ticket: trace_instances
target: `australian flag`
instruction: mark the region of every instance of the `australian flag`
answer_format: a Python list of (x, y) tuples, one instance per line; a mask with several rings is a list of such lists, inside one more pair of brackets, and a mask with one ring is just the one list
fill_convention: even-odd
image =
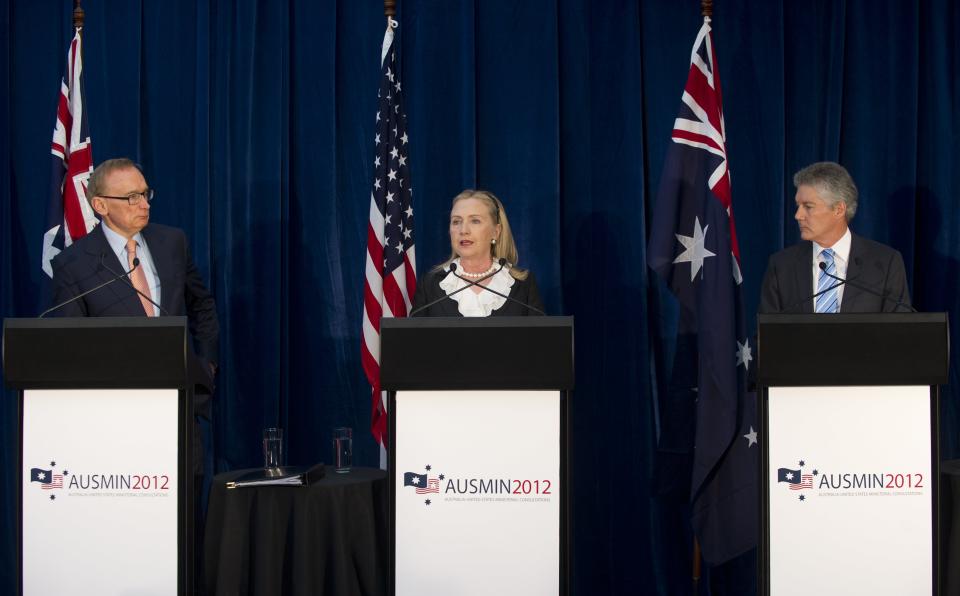
[(85, 198), (87, 182), (93, 170), (92, 146), (84, 97), (84, 75), (81, 28), (77, 28), (68, 50), (66, 70), (61, 83), (51, 148), (52, 156), (52, 167), (50, 201), (48, 209), (48, 226), (43, 236), (42, 267), (45, 273), (52, 278), (52, 259), (65, 248), (91, 231), (97, 223), (97, 218)]
[(783, 482), (787, 482), (791, 484), (798, 484), (801, 480), (801, 470), (793, 470), (785, 468), (778, 468), (778, 483)]
[[(686, 411), (695, 418), (692, 465), (690, 480), (693, 526), (707, 563), (720, 564), (756, 546), (757, 538), (758, 451), (754, 401), (746, 393), (746, 374), (752, 361), (752, 348), (746, 335), (742, 302), (740, 260), (733, 215), (720, 84), (709, 18), (705, 18), (693, 47), (688, 78), (674, 126), (655, 207), (648, 249), (648, 263), (667, 284), (680, 303), (679, 345), (689, 348), (688, 354), (678, 353), (674, 366), (688, 370), (688, 388), (696, 390), (695, 407), (664, 409), (664, 415)], [(665, 429), (684, 429), (683, 421), (661, 420), (661, 443), (681, 444), (685, 439), (669, 436)]]
[(406, 472), (404, 475), (404, 486), (422, 487), (426, 487), (428, 482), (428, 478), (426, 474), (419, 474), (412, 472)]
[(31, 468), (30, 482), (39, 482), (43, 484), (47, 484), (51, 483), (53, 479), (53, 475), (52, 470), (46, 470), (38, 468)]

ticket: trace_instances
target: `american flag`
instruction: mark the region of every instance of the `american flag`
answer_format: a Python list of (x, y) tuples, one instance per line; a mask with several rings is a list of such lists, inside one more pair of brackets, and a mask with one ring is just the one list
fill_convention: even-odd
[(48, 209), (48, 228), (43, 237), (42, 268), (52, 278), (51, 261), (60, 251), (88, 233), (98, 223), (94, 213), (85, 198), (85, 189), (93, 167), (92, 149), (84, 98), (83, 54), (81, 28), (77, 28), (68, 51), (65, 75), (62, 79), (52, 142), (52, 164), (50, 202)]
[(428, 479), (426, 487), (416, 487), (415, 490), (416, 494), (439, 493), (439, 479), (435, 478), (431, 479)]
[[(696, 390), (695, 436), (691, 476), (692, 522), (706, 560), (712, 564), (721, 563), (755, 546), (757, 538), (757, 438), (753, 402), (746, 393), (746, 374), (753, 357), (746, 331), (742, 305), (740, 260), (732, 210), (730, 175), (728, 169), (720, 82), (708, 16), (694, 41), (688, 75), (665, 164), (654, 213), (648, 250), (648, 264), (665, 280), (681, 305), (680, 333), (696, 335), (691, 349), (696, 350), (688, 381)], [(661, 428), (677, 428), (683, 425), (661, 421)], [(685, 366), (678, 355), (675, 366)]]
[(380, 388), (380, 319), (386, 317), (402, 317), (408, 314), (416, 286), (412, 190), (408, 162), (409, 145), (401, 96), (402, 88), (393, 40), (396, 23), (391, 21), (387, 27), (382, 47), (381, 73), (376, 120), (374, 173), (367, 238), (364, 297), (362, 363), (367, 378), (372, 388), (372, 410), (371, 431), (383, 450), (387, 445), (386, 429), (387, 417), (385, 400)]
[(803, 474), (801, 477), (801, 482), (797, 483), (791, 483), (789, 486), (791, 490), (812, 489), (813, 485), (813, 474)]
[(50, 482), (42, 484), (41, 488), (45, 490), (50, 489), (63, 489), (63, 476), (60, 474), (53, 474)]

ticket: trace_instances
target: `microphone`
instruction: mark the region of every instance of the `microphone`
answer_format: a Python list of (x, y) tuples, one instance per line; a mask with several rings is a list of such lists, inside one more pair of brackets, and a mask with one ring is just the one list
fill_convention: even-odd
[(101, 253), (99, 265), (117, 276), (108, 281), (98, 285), (90, 289), (68, 299), (46, 310), (39, 315), (38, 318), (44, 318), (46, 315), (80, 299), (121, 279), (123, 279), (140, 264), (135, 258), (134, 267), (128, 272), (117, 274), (104, 264), (104, 253)]
[[(504, 267), (506, 263), (506, 259), (500, 258), (499, 263), (500, 267), (495, 271), (475, 281), (466, 280), (469, 284), (454, 291), (449, 294), (446, 294), (432, 301), (413, 310), (408, 316), (411, 317), (420, 312), (456, 294), (465, 290), (473, 285), (476, 285), (500, 272)], [(457, 278), (465, 279), (455, 273), (456, 267), (456, 263), (450, 263), (449, 272), (453, 273)]]
[(546, 315), (546, 313), (539, 309), (481, 284), (480, 282), (494, 275), (504, 268), (507, 259), (499, 259), (500, 268), (495, 272), (489, 275), (475, 281), (470, 280), (457, 274), (455, 264), (451, 262), (451, 267), (450, 271), (458, 278), (470, 284), (460, 289), (464, 289), (476, 285), (487, 291), (491, 292), (510, 301), (520, 305), (528, 309), (536, 312), (542, 315)]
[[(839, 281), (841, 285), (845, 283), (878, 297), (882, 299), (881, 307), (886, 301), (890, 301), (894, 302), (896, 307), (903, 307), (908, 309), (912, 312), (918, 312), (914, 307), (890, 296), (886, 293), (882, 293), (865, 285), (857, 283), (850, 278), (846, 279), (841, 278), (826, 271), (826, 263), (820, 262), (818, 266), (822, 272), (832, 279)], [(858, 267), (861, 262), (859, 256), (853, 260)]]
[(778, 310), (775, 314), (785, 314), (795, 309), (799, 306), (824, 294), (847, 283), (846, 280), (841, 280), (840, 282), (833, 285), (795, 302), (787, 308)]
[[(139, 258), (135, 257), (133, 261), (133, 268), (125, 274), (121, 274), (120, 278), (132, 289), (138, 294), (146, 299), (153, 305), (157, 307), (164, 316), (169, 316), (169, 312), (156, 302), (148, 295), (142, 292), (135, 287), (126, 276), (133, 272), (140, 264)], [(115, 274), (115, 271), (113, 270), (103, 261), (104, 257), (104, 253), (101, 253), (101, 264), (110, 272)]]

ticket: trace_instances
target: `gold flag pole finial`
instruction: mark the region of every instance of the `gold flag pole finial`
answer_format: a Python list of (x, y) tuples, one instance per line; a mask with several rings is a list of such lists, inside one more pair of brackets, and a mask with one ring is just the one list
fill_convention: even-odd
[(712, 17), (713, 9), (713, 0), (701, 0), (702, 16), (707, 17)]
[(73, 21), (74, 27), (75, 29), (84, 27), (84, 22), (85, 14), (81, 6), (81, 0), (74, 0)]
[(384, 4), (385, 16), (390, 19), (396, 15), (396, 6), (397, 0), (384, 0)]

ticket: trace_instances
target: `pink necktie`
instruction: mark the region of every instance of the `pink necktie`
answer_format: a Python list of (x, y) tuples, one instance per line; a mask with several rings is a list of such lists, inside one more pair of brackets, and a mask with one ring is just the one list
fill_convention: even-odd
[[(155, 312), (153, 304), (143, 295), (150, 296), (150, 291), (141, 263), (130, 275), (133, 285), (138, 291), (142, 293), (139, 297), (147, 316), (154, 316)], [(136, 257), (136, 252), (137, 244), (135, 240), (129, 239), (126, 246), (128, 261), (128, 270), (134, 269), (134, 260)]]

